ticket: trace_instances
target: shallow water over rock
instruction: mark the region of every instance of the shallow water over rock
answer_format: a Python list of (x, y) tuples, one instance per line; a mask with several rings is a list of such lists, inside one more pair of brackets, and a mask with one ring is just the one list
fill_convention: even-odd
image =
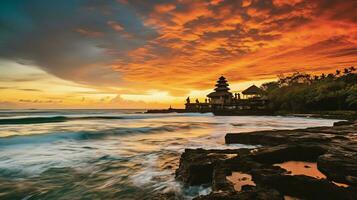
[(226, 177), (233, 185), (235, 190), (237, 191), (241, 191), (243, 186), (247, 185), (251, 186), (255, 186), (256, 185), (252, 179), (252, 176), (249, 174), (244, 173), (240, 172), (232, 172), (232, 174), (231, 175)]
[(274, 166), (278, 166), (288, 171), (290, 175), (304, 175), (312, 177), (319, 179), (323, 179), (327, 177), (319, 171), (317, 167), (317, 163), (315, 162), (294, 161), (289, 161), (287, 162), (276, 164), (274, 164)]
[[(281, 163), (277, 164), (274, 164), (274, 166), (278, 166), (288, 171), (289, 175), (303, 175), (308, 176), (319, 179), (325, 179), (327, 178), (323, 173), (318, 170), (317, 163), (315, 162), (295, 161), (289, 161)], [(348, 187), (348, 185), (347, 184), (339, 183), (332, 181), (335, 185), (343, 187)]]

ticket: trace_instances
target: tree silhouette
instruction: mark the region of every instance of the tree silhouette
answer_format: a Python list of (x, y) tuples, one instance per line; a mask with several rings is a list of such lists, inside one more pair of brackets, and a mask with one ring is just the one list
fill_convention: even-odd
[(327, 78), (332, 79), (335, 77), (334, 74), (330, 73), (327, 75)]
[(341, 72), (340, 70), (336, 70), (336, 74), (335, 72), (336, 76), (338, 76), (342, 73)]
[(344, 68), (344, 74), (346, 74), (346, 75), (350, 73), (350, 72), (349, 68)]
[(266, 83), (261, 86), (264, 91), (264, 93), (269, 101), (269, 107), (275, 111), (302, 112), (332, 110), (357, 110), (357, 73), (351, 73), (357, 69), (354, 67), (349, 67), (342, 70), (336, 70), (336, 73), (329, 73), (327, 76), (324, 72), (320, 76), (316, 75), (311, 77), (309, 74), (301, 73), (294, 73), (289, 76), (280, 76), (278, 81)]

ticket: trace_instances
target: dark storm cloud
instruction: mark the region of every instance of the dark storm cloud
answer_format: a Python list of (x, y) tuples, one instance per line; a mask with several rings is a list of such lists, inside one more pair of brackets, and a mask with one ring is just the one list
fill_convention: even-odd
[[(84, 83), (109, 84), (118, 83), (120, 80), (119, 74), (113, 72), (110, 66), (111, 62), (118, 55), (123, 52), (129, 51), (145, 44), (146, 40), (156, 35), (151, 29), (145, 28), (135, 14), (126, 6), (114, 1), (59, 1), (35, 0), (31, 1), (21, 0), (10, 1), (1, 1), (0, 16), (0, 23), (1, 27), (0, 37), (1, 41), (0, 46), (0, 57), (15, 60), (24, 60), (31, 64), (34, 64), (51, 73), (62, 78)], [(107, 24), (109, 20), (122, 24), (124, 31), (119, 33)], [(125, 37), (130, 34), (134, 39), (129, 40)]]

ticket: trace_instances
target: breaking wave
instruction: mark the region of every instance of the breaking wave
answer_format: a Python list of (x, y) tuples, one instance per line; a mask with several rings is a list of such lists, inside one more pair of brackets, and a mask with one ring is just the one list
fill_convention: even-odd
[(104, 119), (108, 120), (109, 119), (123, 119), (123, 117), (109, 116), (97, 116), (77, 117), (70, 117), (60, 116), (57, 116), (53, 117), (32, 117), (18, 118), (14, 118), (0, 119), (0, 125), (22, 124), (30, 124), (49, 123), (64, 122), (72, 120), (87, 120)]
[(19, 124), (28, 124), (45, 123), (63, 122), (64, 122), (68, 119), (67, 117), (59, 116), (55, 117), (34, 117), (18, 118), (14, 118), (0, 119), (0, 125), (4, 125)]
[(68, 132), (50, 133), (30, 135), (17, 135), (5, 137), (0, 138), (0, 146), (5, 146), (9, 145), (22, 144), (45, 143), (52, 142), (60, 140), (82, 140), (99, 139), (104, 138), (110, 136), (115, 136), (119, 135), (122, 136), (130, 134), (145, 134), (167, 132), (172, 132), (176, 131), (181, 130), (203, 127), (197, 123), (192, 124), (172, 125), (166, 125), (154, 127), (142, 127), (130, 128), (120, 127), (111, 129), (96, 131), (88, 131)]
[[(169, 115), (161, 115), (159, 114), (155, 115), (151, 115), (143, 114), (141, 115), (134, 115), (112, 116), (59, 116), (37, 117), (33, 117), (11, 118), (0, 118), (0, 125), (6, 125), (27, 124), (31, 124), (52, 123), (57, 123), (70, 121), (77, 120), (108, 120), (129, 119), (139, 119), (160, 118), (165, 118), (171, 116)], [(181, 115), (182, 117), (189, 116), (193, 116), (196, 114), (192, 114), (188, 115)], [(175, 115), (175, 117), (180, 117), (180, 115)], [(204, 114), (199, 114), (202, 115)]]

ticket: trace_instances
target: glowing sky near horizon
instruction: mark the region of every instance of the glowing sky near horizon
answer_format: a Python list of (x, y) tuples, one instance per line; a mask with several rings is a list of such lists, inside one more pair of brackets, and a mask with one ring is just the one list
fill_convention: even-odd
[(204, 1), (172, 0), (73, 0), (50, 1), (42, 0), (1, 0), (0, 8), (0, 108), (156, 108), (169, 106), (182, 107), (186, 96), (198, 97), (203, 100), (205, 94), (212, 90), (216, 80), (220, 75), (224, 75), (230, 83), (232, 90), (239, 91), (254, 83), (258, 84), (275, 79), (278, 74), (289, 74), (297, 71), (313, 73), (332, 72), (336, 69), (357, 65), (357, 1), (319, 0), (310, 1), (298, 0), (208, 0)]

